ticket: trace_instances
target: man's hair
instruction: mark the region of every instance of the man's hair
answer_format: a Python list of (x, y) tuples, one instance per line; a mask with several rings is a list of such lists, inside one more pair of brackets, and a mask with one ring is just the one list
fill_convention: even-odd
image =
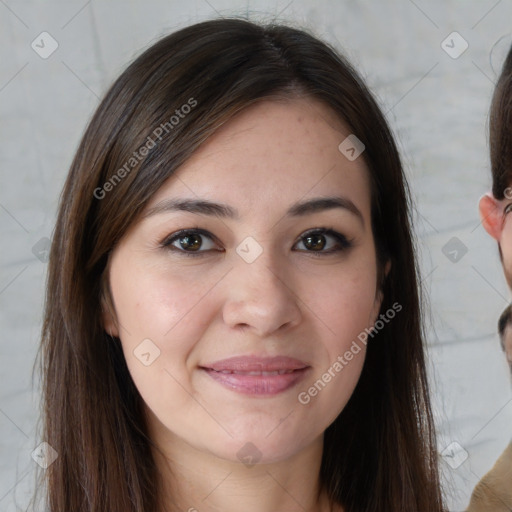
[(492, 191), (495, 198), (499, 200), (504, 198), (505, 190), (512, 182), (512, 47), (511, 47), (506, 58), (493, 95), (490, 113), (489, 125), (490, 133), (490, 153), (492, 177)]
[(500, 337), (500, 341), (502, 349), (505, 350), (504, 342), (505, 332), (506, 327), (512, 324), (512, 302), (504, 309), (499, 318), (498, 323), (498, 332)]

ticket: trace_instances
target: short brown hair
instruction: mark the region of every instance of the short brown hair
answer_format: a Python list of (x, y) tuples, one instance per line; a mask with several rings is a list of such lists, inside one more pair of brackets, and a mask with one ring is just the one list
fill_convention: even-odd
[(498, 322), (498, 331), (500, 338), (501, 346), (503, 350), (505, 349), (504, 344), (504, 340), (505, 330), (508, 326), (512, 324), (512, 304), (509, 304), (503, 311), (500, 316)]
[(491, 167), (493, 184), (492, 189), (493, 194), (496, 199), (500, 200), (505, 197), (505, 190), (512, 182), (512, 47), (511, 47), (506, 58), (493, 95), (490, 113), (489, 128), (490, 126), (490, 147)]

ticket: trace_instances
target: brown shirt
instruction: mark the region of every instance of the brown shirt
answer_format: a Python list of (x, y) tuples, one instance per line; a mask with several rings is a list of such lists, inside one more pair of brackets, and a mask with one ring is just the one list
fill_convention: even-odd
[(510, 512), (512, 509), (512, 442), (511, 442), (492, 468), (480, 481), (474, 488), (469, 505), (466, 512)]

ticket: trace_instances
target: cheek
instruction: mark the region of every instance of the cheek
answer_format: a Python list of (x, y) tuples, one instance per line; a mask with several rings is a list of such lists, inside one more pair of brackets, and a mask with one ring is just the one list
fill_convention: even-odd
[(333, 279), (330, 283), (334, 290), (329, 294), (321, 299), (324, 303), (322, 309), (328, 334), (325, 338), (325, 346), (328, 357), (328, 363), (330, 367), (341, 356), (345, 356), (348, 363), (343, 372), (357, 378), (363, 365), (366, 347), (365, 343), (369, 330), (373, 323), (378, 312), (375, 300), (375, 280), (371, 271), (366, 273), (348, 278)]
[(375, 285), (375, 278), (373, 273), (369, 271), (364, 275), (361, 274), (354, 276), (341, 277), (337, 279), (330, 279), (329, 282), (333, 289), (324, 300), (324, 307), (329, 317), (337, 325), (338, 329), (344, 328), (342, 332), (338, 332), (335, 334), (341, 334), (346, 331), (346, 327), (360, 325), (364, 327), (371, 319), (371, 313), (374, 307), (376, 290)]
[(121, 325), (121, 331), (124, 331), (128, 338), (152, 337), (161, 340), (171, 335), (174, 330), (191, 324), (191, 317), (202, 319), (201, 308), (201, 298), (205, 296), (211, 288), (210, 279), (193, 279), (187, 278), (174, 271), (158, 267), (128, 265), (111, 268), (111, 284), (117, 317)]
[(195, 279), (155, 266), (146, 265), (142, 268), (129, 264), (113, 265), (111, 271), (111, 288), (120, 328), (121, 343), (128, 368), (139, 391), (151, 408), (164, 388), (175, 395), (173, 403), (176, 407), (183, 407), (187, 402), (187, 395), (178, 382), (187, 388), (190, 386), (190, 374), (188, 366), (193, 362), (192, 353), (211, 318), (205, 297), (216, 282), (211, 279)]
[(318, 279), (314, 294), (308, 306), (315, 318), (319, 329), (324, 333), (321, 337), (323, 346), (314, 373), (308, 381), (307, 385), (301, 388), (300, 403), (310, 403), (309, 407), (315, 407), (323, 419), (334, 420), (349, 400), (358, 381), (364, 364), (366, 349), (366, 342), (371, 339), (370, 329), (379, 313), (378, 308), (380, 304), (376, 300), (376, 273), (375, 262), (370, 252), (358, 258), (356, 263), (342, 271), (330, 273), (329, 278)]
[(503, 258), (504, 267), (510, 272), (512, 269), (512, 219), (508, 219), (507, 224), (504, 229), (502, 233), (502, 237), (500, 242)]
[(356, 337), (359, 333), (372, 324), (377, 314), (379, 305), (376, 301), (376, 275), (375, 260), (370, 256), (358, 258), (356, 263), (345, 269), (330, 273), (317, 281), (314, 277), (308, 287), (314, 290), (308, 305), (323, 323), (326, 329), (327, 339), (329, 339), (329, 352), (336, 350), (340, 351)]
[(508, 362), (511, 363), (512, 361), (512, 339), (508, 339), (505, 345), (505, 350)]
[(165, 420), (179, 414), (194, 414), (194, 401), (190, 399), (190, 391), (192, 388), (190, 366), (193, 360), (190, 356), (200, 339), (206, 325), (210, 320), (206, 310), (206, 301), (202, 300), (213, 286), (210, 279), (196, 280), (154, 267), (139, 268), (135, 265), (112, 267), (111, 278), (111, 286), (116, 312), (120, 325), (120, 335), (123, 352), (131, 376), (145, 403), (156, 416)]

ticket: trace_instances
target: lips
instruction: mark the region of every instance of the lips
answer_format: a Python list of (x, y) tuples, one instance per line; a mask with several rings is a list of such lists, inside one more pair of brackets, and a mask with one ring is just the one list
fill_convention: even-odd
[(212, 378), (225, 387), (244, 394), (255, 395), (274, 395), (290, 388), (296, 384), (302, 379), (309, 368), (308, 364), (297, 359), (284, 356), (270, 357), (242, 356), (218, 361), (204, 365), (200, 367)]

